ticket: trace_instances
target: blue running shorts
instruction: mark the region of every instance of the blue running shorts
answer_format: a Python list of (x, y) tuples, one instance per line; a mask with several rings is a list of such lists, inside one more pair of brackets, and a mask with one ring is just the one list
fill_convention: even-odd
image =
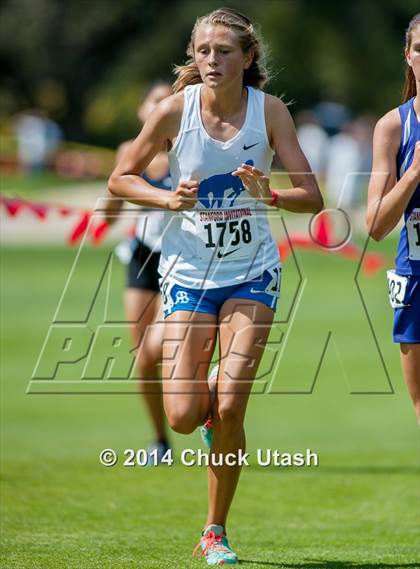
[(397, 343), (420, 343), (420, 276), (409, 276), (404, 296), (403, 302), (406, 306), (399, 308), (395, 308), (394, 315), (393, 340)]
[(281, 268), (278, 266), (265, 271), (261, 276), (241, 284), (224, 287), (208, 289), (208, 290), (188, 288), (169, 280), (161, 281), (161, 290), (165, 318), (177, 311), (199, 312), (208, 314), (217, 315), (226, 300), (233, 298), (247, 299), (260, 302), (275, 311), (280, 293), (281, 277)]

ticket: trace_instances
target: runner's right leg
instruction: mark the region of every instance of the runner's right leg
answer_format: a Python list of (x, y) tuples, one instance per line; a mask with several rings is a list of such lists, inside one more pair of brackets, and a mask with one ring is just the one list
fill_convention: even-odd
[(164, 406), (168, 421), (173, 430), (187, 435), (208, 418), (210, 403), (207, 379), (209, 367), (215, 345), (217, 330), (217, 317), (211, 314), (182, 311), (177, 311), (166, 318), (164, 329), (162, 368)]

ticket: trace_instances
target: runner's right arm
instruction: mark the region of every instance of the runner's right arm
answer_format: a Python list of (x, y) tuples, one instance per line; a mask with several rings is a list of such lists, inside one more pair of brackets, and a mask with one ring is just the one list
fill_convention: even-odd
[(176, 211), (193, 209), (197, 200), (198, 182), (193, 180), (181, 181), (175, 191), (171, 192), (155, 188), (140, 176), (159, 151), (167, 149), (168, 143), (175, 139), (179, 131), (183, 107), (183, 94), (177, 94), (169, 97), (161, 102), (146, 121), (140, 133), (123, 155), (113, 172), (108, 182), (108, 187), (111, 194), (138, 205), (168, 209)]
[[(109, 225), (113, 225), (116, 221), (125, 201), (120, 198), (114, 197), (108, 190), (105, 203), (102, 210), (104, 221)], [(131, 145), (132, 141), (126, 141), (121, 144), (118, 148), (116, 154), (115, 167), (121, 159), (123, 154)]]
[(420, 142), (417, 142), (412, 163), (397, 183), (396, 159), (400, 142), (401, 128), (398, 110), (394, 109), (381, 118), (376, 125), (373, 140), (373, 163), (368, 192), (368, 203), (366, 215), (366, 222), (369, 234), (377, 241), (381, 240), (398, 224), (420, 180)]

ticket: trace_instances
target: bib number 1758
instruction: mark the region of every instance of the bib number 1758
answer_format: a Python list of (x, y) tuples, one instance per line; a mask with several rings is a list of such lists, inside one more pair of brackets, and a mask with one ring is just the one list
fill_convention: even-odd
[(251, 227), (249, 222), (246, 218), (239, 221), (222, 221), (214, 223), (205, 223), (204, 228), (207, 232), (207, 241), (205, 245), (206, 248), (215, 248), (217, 245), (220, 249), (228, 245), (232, 247), (239, 245), (242, 242), (246, 244), (250, 243), (252, 239)]

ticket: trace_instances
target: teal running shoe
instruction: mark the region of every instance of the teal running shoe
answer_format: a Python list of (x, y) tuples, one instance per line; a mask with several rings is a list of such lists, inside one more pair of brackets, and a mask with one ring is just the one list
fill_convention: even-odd
[(206, 558), (207, 564), (212, 566), (219, 565), (235, 564), (239, 562), (238, 556), (231, 549), (226, 535), (223, 526), (214, 524), (210, 524), (205, 530), (193, 553), (193, 557), (201, 548), (199, 555), (204, 555)]
[(209, 418), (204, 424), (199, 427), (199, 430), (203, 444), (208, 448), (211, 449), (212, 444), (213, 440), (213, 436), (214, 428), (213, 423), (211, 418)]

